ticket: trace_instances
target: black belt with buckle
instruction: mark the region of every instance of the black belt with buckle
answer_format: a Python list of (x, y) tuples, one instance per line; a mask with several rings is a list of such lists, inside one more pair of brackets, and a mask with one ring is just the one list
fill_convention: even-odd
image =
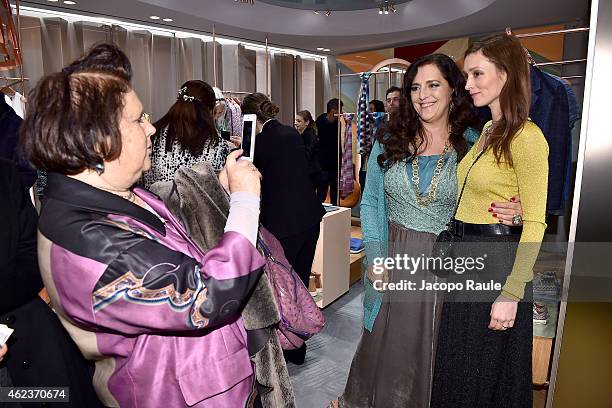
[(485, 236), (497, 236), (520, 235), (522, 234), (523, 226), (509, 226), (502, 224), (476, 224), (466, 223), (456, 220), (452, 220), (448, 225), (448, 229), (453, 235), (460, 236), (466, 235)]

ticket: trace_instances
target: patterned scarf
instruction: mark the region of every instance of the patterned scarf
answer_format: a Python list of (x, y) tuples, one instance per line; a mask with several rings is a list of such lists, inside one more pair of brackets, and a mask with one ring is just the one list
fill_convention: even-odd
[(349, 114), (344, 114), (345, 123), (344, 142), (340, 172), (340, 198), (343, 199), (349, 196), (353, 192), (354, 188), (353, 162), (352, 151), (352, 125), (353, 115)]
[(361, 88), (359, 98), (359, 103), (357, 115), (358, 119), (357, 140), (360, 148), (359, 153), (363, 154), (370, 151), (372, 143), (372, 137), (370, 125), (371, 118), (368, 112), (369, 94), (369, 79), (372, 73), (368, 72), (364, 72), (360, 76), (362, 80)]

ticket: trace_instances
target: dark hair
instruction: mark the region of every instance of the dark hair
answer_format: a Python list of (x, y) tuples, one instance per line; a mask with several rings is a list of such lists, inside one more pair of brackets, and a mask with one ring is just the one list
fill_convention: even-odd
[(379, 100), (376, 99), (369, 101), (369, 105), (370, 104), (374, 105), (374, 112), (385, 112), (385, 106), (383, 102)]
[(395, 86), (390, 86), (392, 87), (388, 88), (385, 94), (385, 99), (391, 93), (395, 92), (399, 92), (401, 95), (401, 89), (399, 87)]
[(258, 120), (263, 123), (270, 119), (274, 119), (280, 110), (279, 107), (272, 102), (270, 100), (267, 96), (261, 93), (253, 93), (246, 96), (242, 102), (241, 109), (243, 114), (255, 114)]
[[(327, 103), (326, 110), (327, 108), (326, 113), (330, 113), (333, 110), (339, 111), (339, 99), (337, 98), (331, 98)], [(340, 101), (340, 106), (343, 106), (343, 102)]]
[(481, 51), (499, 70), (506, 73), (507, 78), (499, 97), (502, 118), (490, 130), (487, 149), (489, 145), (493, 150), (497, 162), (500, 163), (503, 157), (511, 167), (513, 162), (510, 146), (514, 137), (523, 127), (529, 116), (531, 92), (529, 67), (526, 54), (520, 42), (516, 37), (505, 34), (498, 34), (473, 43), (466, 52), (465, 56)]
[(129, 59), (117, 46), (110, 44), (101, 44), (94, 47), (86, 54), (58, 73), (53, 73), (42, 78), (28, 96), (29, 103), (28, 110), (20, 131), (21, 141), (21, 148), (30, 161), (37, 169), (71, 175), (79, 173), (87, 168), (94, 169), (99, 164), (116, 159), (121, 153), (122, 146), (119, 125), (124, 105), (124, 94), (131, 90), (130, 83), (132, 72)]
[(124, 52), (119, 49), (116, 45), (107, 43), (99, 43), (91, 48), (88, 53), (73, 62), (62, 71), (66, 73), (70, 73), (84, 71), (90, 71), (107, 72), (112, 73), (128, 82), (131, 82), (133, 73), (130, 61)]
[(309, 122), (309, 123), (306, 129), (311, 129), (311, 132), (312, 130), (316, 136), (317, 134), (317, 128), (310, 111), (306, 110), (302, 110), (302, 111), (297, 112), (297, 115), (301, 116), (304, 120)]
[(216, 97), (213, 88), (206, 82), (199, 80), (190, 80), (181, 85), (177, 99), (166, 114), (154, 124), (158, 131), (153, 138), (153, 144), (159, 143), (159, 135), (167, 128), (165, 139), (165, 150), (170, 152), (175, 141), (180, 145), (181, 149), (189, 151), (192, 155), (197, 156), (201, 155), (206, 144), (211, 142), (211, 146), (216, 146), (221, 139), (216, 130), (213, 115), (213, 110), (216, 103)]
[(384, 151), (377, 159), (380, 166), (387, 168), (393, 164), (417, 153), (422, 145), (426, 142), (422, 123), (409, 97), (412, 84), (420, 66), (433, 65), (437, 67), (449, 85), (454, 90), (451, 99), (454, 108), (449, 112), (449, 122), (451, 129), (449, 140), (452, 146), (456, 150), (459, 160), (467, 153), (467, 142), (462, 135), (468, 126), (475, 126), (477, 122), (469, 94), (465, 89), (465, 77), (451, 58), (443, 54), (431, 54), (420, 58), (409, 67), (403, 78), (403, 90), (398, 109), (391, 113), (390, 121), (383, 130), (378, 132), (379, 138), (384, 147)]

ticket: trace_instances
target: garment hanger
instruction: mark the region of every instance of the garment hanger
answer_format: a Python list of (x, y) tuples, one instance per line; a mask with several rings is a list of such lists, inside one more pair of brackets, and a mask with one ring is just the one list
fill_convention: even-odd
[(9, 83), (8, 84), (8, 80), (4, 78), (1, 78), (5, 81), (5, 85), (0, 88), (0, 92), (12, 98), (14, 97), (16, 92), (12, 87), (12, 85), (14, 85), (20, 81)]

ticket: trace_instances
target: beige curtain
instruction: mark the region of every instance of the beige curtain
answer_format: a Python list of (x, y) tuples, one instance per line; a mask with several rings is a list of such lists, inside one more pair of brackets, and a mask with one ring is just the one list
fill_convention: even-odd
[[(147, 31), (130, 31), (118, 26), (110, 26), (87, 22), (71, 22), (58, 18), (43, 18), (21, 17), (21, 37), (24, 66), (24, 76), (31, 79), (26, 83), (26, 93), (44, 75), (58, 71), (96, 44), (102, 42), (114, 42), (130, 57), (134, 72), (133, 86), (141, 101), (155, 121), (165, 114), (176, 98), (177, 89), (186, 81), (192, 79), (201, 79), (213, 85), (213, 44), (197, 38), (180, 38), (153, 34)], [(242, 44), (217, 44), (217, 86), (224, 90), (251, 92), (258, 91), (271, 94), (272, 98), (281, 108), (279, 118), (283, 123), (292, 124), (295, 106), (301, 109), (302, 103), (297, 100), (297, 90), (310, 109), (316, 110), (325, 104), (321, 97), (328, 92), (323, 88), (330, 85), (320, 62), (298, 59), (295, 67), (293, 55), (272, 54), (269, 61), (268, 87), (266, 86), (265, 53), (245, 48)], [(303, 86), (297, 76), (303, 63), (308, 71), (308, 86)]]

